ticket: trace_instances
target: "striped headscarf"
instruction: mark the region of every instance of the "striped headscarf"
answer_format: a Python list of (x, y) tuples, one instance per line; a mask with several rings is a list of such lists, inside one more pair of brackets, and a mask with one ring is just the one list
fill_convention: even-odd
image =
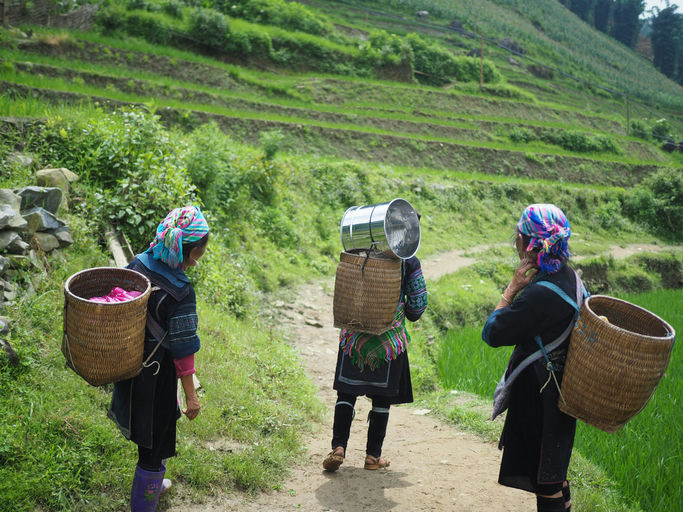
[(568, 240), (571, 234), (570, 224), (567, 218), (560, 208), (552, 204), (534, 204), (527, 207), (523, 212), (517, 227), (520, 233), (528, 235), (531, 239), (526, 251), (530, 251), (534, 249), (539, 249), (537, 263), (540, 270), (551, 274), (557, 272), (565, 261), (570, 257), (568, 246)]
[(194, 206), (173, 209), (160, 224), (157, 228), (155, 239), (149, 246), (154, 258), (162, 261), (172, 268), (178, 268), (183, 259), (182, 250), (183, 243), (190, 243), (201, 239), (210, 231), (206, 220), (199, 208)]

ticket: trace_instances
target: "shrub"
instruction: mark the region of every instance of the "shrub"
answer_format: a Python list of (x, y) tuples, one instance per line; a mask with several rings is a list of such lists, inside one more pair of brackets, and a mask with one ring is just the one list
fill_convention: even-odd
[(559, 146), (569, 151), (582, 152), (609, 152), (617, 154), (621, 152), (618, 146), (610, 137), (598, 134), (596, 135), (591, 135), (581, 132), (573, 130), (551, 129), (553, 130), (543, 130), (539, 138), (545, 142)]
[(196, 203), (195, 189), (181, 164), (175, 146), (156, 116), (134, 109), (123, 109), (109, 115), (101, 115), (97, 118), (69, 121), (57, 118), (50, 120), (39, 134), (30, 143), (52, 166), (67, 167), (83, 177), (84, 181), (94, 188), (94, 200), (83, 206), (83, 213), (104, 223), (111, 223), (123, 230), (136, 249), (143, 247), (159, 221), (175, 206)]
[(215, 10), (202, 8), (194, 10), (190, 16), (188, 32), (190, 36), (194, 38), (201, 43), (212, 48), (221, 49), (223, 48), (227, 40), (229, 32), (229, 26), (227, 17)]
[(636, 120), (632, 120), (630, 128), (631, 128), (631, 134), (634, 136), (645, 140), (649, 140), (649, 129), (646, 123), (642, 121)]
[(259, 135), (260, 142), (265, 154), (265, 160), (272, 160), (278, 151), (279, 151), (281, 143), (284, 137), (284, 135), (281, 130), (278, 129), (262, 132)]
[(209, 2), (215, 8), (227, 15), (244, 19), (255, 23), (273, 25), (291, 31), (300, 31), (316, 35), (328, 35), (334, 33), (334, 28), (331, 22), (324, 16), (315, 13), (303, 5), (295, 2), (287, 2), (283, 0), (232, 0), (230, 1), (219, 1)]
[(533, 130), (527, 128), (521, 127), (513, 127), (510, 131), (509, 137), (511, 141), (518, 143), (527, 143), (537, 139), (538, 138), (536, 134)]
[(679, 169), (665, 168), (645, 178), (634, 190), (632, 194), (625, 201), (625, 212), (632, 218), (646, 225), (655, 232), (675, 240), (681, 240), (683, 236), (683, 177)]
[(665, 119), (658, 119), (652, 126), (651, 132), (653, 138), (658, 139), (666, 139), (670, 138), (672, 130), (670, 123)]
[(169, 0), (163, 4), (162, 8), (163, 12), (173, 17), (177, 18), (182, 19), (183, 15), (182, 9), (184, 4), (179, 0)]

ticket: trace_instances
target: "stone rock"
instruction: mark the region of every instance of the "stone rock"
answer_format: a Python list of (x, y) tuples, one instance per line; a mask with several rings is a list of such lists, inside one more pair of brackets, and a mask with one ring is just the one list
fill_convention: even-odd
[(15, 194), (10, 189), (0, 189), (0, 229), (8, 227), (15, 230), (22, 230), (27, 227), (27, 223), (20, 214), (21, 208), (21, 197)]
[(20, 190), (17, 194), (22, 197), (21, 211), (24, 212), (35, 207), (41, 207), (55, 215), (63, 199), (63, 194), (62, 190), (56, 187), (41, 187), (31, 186)]
[(55, 169), (43, 169), (38, 171), (36, 175), (38, 185), (45, 187), (55, 187), (60, 188), (63, 192), (68, 193), (70, 190), (70, 184), (78, 180), (80, 177), (66, 168), (57, 168)]
[(15, 254), (18, 252), (23, 252), (23, 250), (17, 251), (21, 246), (22, 243), (26, 245), (27, 249), (29, 244), (25, 244), (18, 233), (9, 229), (4, 231), (0, 231), (0, 251), (6, 251)]
[(9, 291), (5, 290), (3, 292), (4, 299), (9, 302), (13, 302), (17, 298), (17, 294), (16, 290)]
[(0, 317), (0, 335), (4, 335), (8, 333), (10, 328), (10, 321), (8, 317)]
[(43, 268), (34, 250), (30, 250), (27, 254), (12, 254), (8, 255), (9, 261), (10, 259), (7, 275), (11, 275), (11, 272), (16, 273), (17, 270), (25, 270), (34, 271), (37, 269), (42, 271)]
[(48, 211), (40, 207), (36, 207), (24, 212), (23, 217), (28, 223), (27, 229), (30, 235), (36, 232), (48, 231), (61, 228), (65, 226), (65, 224)]
[(8, 205), (17, 212), (21, 212), (21, 204), (22, 198), (9, 189), (0, 189), (0, 204)]
[(4, 204), (0, 204), (0, 229), (7, 227), (9, 223), (17, 214), (15, 210), (9, 206)]
[(11, 164), (22, 167), (29, 167), (33, 165), (34, 161), (33, 157), (17, 152), (13, 152), (8, 155), (8, 162)]
[(498, 46), (509, 50), (519, 55), (523, 56), (526, 52), (525, 48), (520, 44), (516, 41), (512, 40), (508, 37), (502, 39), (498, 42)]
[(64, 227), (49, 231), (49, 233), (55, 237), (59, 242), (59, 247), (64, 247), (73, 244), (73, 239), (70, 227), (64, 225)]
[(47, 232), (39, 232), (34, 235), (36, 241), (40, 249), (45, 252), (49, 252), (60, 247), (60, 241), (53, 235)]
[(3, 339), (0, 339), (0, 346), (8, 358), (11, 366), (17, 366), (19, 363), (19, 359), (16, 353), (9, 342)]
[(9, 264), (10, 260), (8, 258), (1, 256), (0, 257), (0, 273), (4, 272), (5, 268), (7, 268)]

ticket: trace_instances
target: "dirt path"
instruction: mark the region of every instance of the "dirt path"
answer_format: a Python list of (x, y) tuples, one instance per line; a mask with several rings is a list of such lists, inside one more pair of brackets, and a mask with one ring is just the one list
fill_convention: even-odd
[[(452, 511), (456, 512), (481, 511), (493, 512), (535, 510), (535, 498), (531, 494), (504, 487), (496, 483), (501, 455), (496, 446), (444, 424), (412, 406), (392, 406), (383, 454), (391, 460), (390, 470), (370, 472), (363, 469), (364, 451), (370, 402), (363, 398), (358, 400), (346, 460), (337, 473), (322, 472), (321, 462), (330, 449), (332, 413), (336, 395), (332, 388), (334, 368), (336, 360), (338, 330), (332, 327), (333, 281), (325, 281), (298, 288), (295, 302), (279, 306), (280, 318), (292, 335), (293, 343), (311, 380), (319, 389), (319, 397), (329, 408), (324, 424), (318, 426), (309, 443), (305, 460), (282, 486), (280, 491), (262, 494), (251, 502), (239, 497), (224, 498), (218, 502), (178, 507), (181, 512), (254, 511), (361, 512), (408, 511), (413, 512)], [(423, 263), (423, 271), (428, 283), (477, 261), (458, 250), (436, 255)], [(622, 257), (644, 250), (664, 250), (657, 246), (647, 247), (629, 246), (612, 250), (613, 255)]]

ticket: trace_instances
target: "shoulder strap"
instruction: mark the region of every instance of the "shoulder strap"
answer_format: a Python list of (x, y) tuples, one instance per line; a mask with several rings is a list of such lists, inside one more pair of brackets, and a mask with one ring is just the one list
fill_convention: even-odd
[[(148, 367), (155, 363), (149, 363), (149, 362), (162, 344), (168, 333), (157, 321), (148, 310), (146, 318), (146, 325), (150, 332), (157, 342), (156, 346), (147, 358), (142, 364), (143, 367)], [(152, 292), (162, 289), (156, 286), (152, 288)]]
[(557, 294), (574, 309), (578, 312), (579, 308), (577, 302), (572, 299), (558, 286), (553, 283), (546, 281), (540, 281), (535, 284), (537, 284), (553, 291)]

